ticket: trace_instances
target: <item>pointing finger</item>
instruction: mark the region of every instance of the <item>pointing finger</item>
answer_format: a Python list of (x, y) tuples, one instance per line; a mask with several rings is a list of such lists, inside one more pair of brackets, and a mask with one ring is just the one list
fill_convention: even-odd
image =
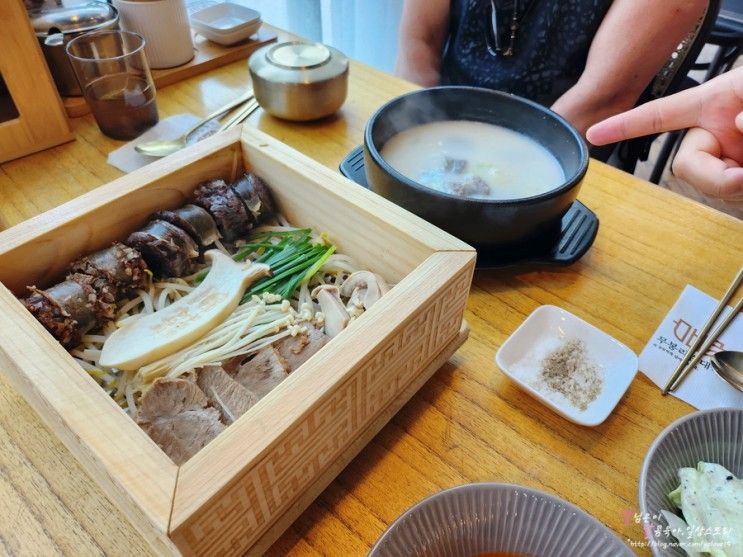
[(696, 125), (701, 109), (701, 97), (704, 93), (694, 88), (668, 97), (649, 102), (629, 111), (616, 115), (594, 125), (587, 132), (586, 136), (588, 141), (595, 145), (603, 145), (637, 137), (686, 128)]

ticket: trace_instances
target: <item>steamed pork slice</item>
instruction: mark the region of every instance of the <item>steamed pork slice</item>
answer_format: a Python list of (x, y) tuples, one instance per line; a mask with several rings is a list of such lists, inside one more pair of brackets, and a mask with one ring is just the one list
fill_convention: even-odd
[(127, 239), (126, 244), (140, 251), (155, 277), (179, 277), (191, 273), (193, 269), (193, 263), (199, 254), (198, 246), (188, 234), (178, 227), (166, 221), (156, 219), (151, 221), (140, 230), (131, 234)]
[(221, 412), (222, 421), (229, 426), (254, 405), (258, 401), (258, 397), (245, 386), (231, 377), (221, 366), (214, 365), (205, 367), (198, 371), (197, 382), (198, 386), (208, 398), (211, 404)]
[(244, 358), (238, 364), (234, 374), (234, 380), (256, 395), (258, 399), (262, 398), (288, 376), (290, 370), (287, 362), (272, 345), (259, 350), (252, 358)]
[(323, 347), (330, 339), (319, 327), (308, 326), (306, 332), (287, 337), (276, 343), (276, 349), (279, 355), (286, 363), (290, 372), (295, 370), (303, 363)]
[(82, 335), (96, 325), (96, 306), (97, 294), (91, 286), (70, 280), (66, 280), (45, 290), (40, 289), (33, 286), (27, 287), (32, 294), (21, 302), (28, 310), (65, 348), (73, 348), (80, 343)]
[(101, 279), (113, 287), (124, 291), (146, 288), (147, 282), (146, 270), (147, 266), (139, 251), (117, 241), (110, 247), (80, 258), (71, 264), (70, 268), (71, 274), (78, 273)]
[(256, 222), (260, 222), (275, 212), (275, 205), (269, 189), (263, 180), (253, 173), (249, 172), (242, 177), (235, 181), (231, 186), (234, 191), (239, 195), (248, 210)]
[(205, 209), (196, 205), (188, 204), (172, 211), (159, 211), (153, 215), (154, 218), (166, 221), (180, 228), (189, 234), (193, 240), (197, 242), (202, 248), (212, 245), (220, 236), (215, 221)]
[(212, 216), (223, 239), (231, 243), (240, 238), (246, 237), (254, 225), (254, 219), (237, 193), (222, 180), (217, 179), (201, 183), (194, 191), (195, 203), (207, 211)]
[(220, 420), (220, 412), (214, 408), (207, 407), (208, 399), (193, 381), (182, 379), (161, 379), (155, 381), (152, 386), (142, 397), (136, 421), (143, 429), (176, 464), (184, 463), (224, 430), (225, 426)]

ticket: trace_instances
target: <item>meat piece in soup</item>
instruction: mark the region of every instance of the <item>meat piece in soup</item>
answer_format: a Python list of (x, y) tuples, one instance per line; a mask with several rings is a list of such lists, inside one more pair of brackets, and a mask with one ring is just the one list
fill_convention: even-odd
[(433, 122), (407, 129), (390, 138), (381, 150), (382, 157), (401, 174), (425, 186), (448, 194), (479, 199), (514, 199), (534, 196), (552, 190), (563, 183), (565, 176), (557, 159), (544, 147), (536, 141), (520, 133), (500, 126), (479, 122), (462, 120)]

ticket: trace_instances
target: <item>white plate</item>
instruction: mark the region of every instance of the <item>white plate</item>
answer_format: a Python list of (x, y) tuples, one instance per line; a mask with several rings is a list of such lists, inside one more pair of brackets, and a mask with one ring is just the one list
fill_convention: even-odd
[[(496, 363), (503, 372), (523, 389), (562, 416), (580, 425), (595, 426), (603, 422), (616, 406), (637, 373), (638, 357), (626, 346), (597, 328), (565, 310), (555, 306), (545, 305), (536, 309), (503, 344), (496, 354)], [(537, 387), (535, 380), (539, 372), (542, 360), (551, 352), (569, 339), (581, 339), (585, 344), (588, 358), (598, 366), (603, 376), (603, 387), (597, 398), (584, 410), (579, 409), (558, 393), (552, 392), (545, 387)]]
[(222, 2), (191, 14), (190, 19), (193, 28), (208, 39), (222, 45), (229, 45), (247, 39), (259, 29), (262, 23), (260, 13), (255, 10), (230, 2)]

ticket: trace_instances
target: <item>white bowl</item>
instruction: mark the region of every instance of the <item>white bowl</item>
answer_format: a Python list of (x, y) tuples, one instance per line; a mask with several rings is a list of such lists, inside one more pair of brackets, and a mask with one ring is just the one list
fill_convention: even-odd
[(222, 45), (231, 45), (249, 38), (259, 29), (262, 23), (260, 13), (255, 10), (230, 2), (223, 2), (193, 13), (190, 17), (192, 27), (209, 40)]
[[(565, 310), (555, 306), (545, 305), (536, 309), (503, 344), (496, 354), (496, 363), (501, 370), (524, 390), (567, 419), (584, 426), (596, 426), (603, 422), (614, 409), (636, 375), (638, 364), (637, 356), (626, 346), (597, 328)], [(568, 339), (578, 339), (584, 341), (588, 359), (597, 365), (603, 376), (603, 386), (597, 397), (583, 410), (570, 403), (565, 397), (544, 387), (538, 387), (536, 381), (543, 359)]]

